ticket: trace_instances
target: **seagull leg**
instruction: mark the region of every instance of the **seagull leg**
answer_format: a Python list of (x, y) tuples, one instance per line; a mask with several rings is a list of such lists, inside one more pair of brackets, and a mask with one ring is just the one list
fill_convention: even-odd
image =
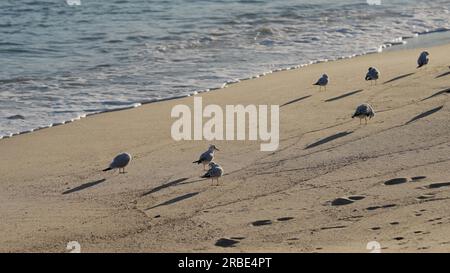
[(365, 123), (367, 126), (367, 117), (365, 117)]

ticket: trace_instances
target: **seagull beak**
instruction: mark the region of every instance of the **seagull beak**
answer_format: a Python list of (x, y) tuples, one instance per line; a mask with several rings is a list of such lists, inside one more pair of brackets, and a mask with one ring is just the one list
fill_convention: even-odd
[(215, 150), (220, 151), (218, 148), (215, 148)]

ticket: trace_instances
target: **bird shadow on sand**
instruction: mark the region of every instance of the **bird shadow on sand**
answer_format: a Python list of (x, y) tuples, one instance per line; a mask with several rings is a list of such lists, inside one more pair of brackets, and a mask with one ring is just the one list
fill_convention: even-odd
[(450, 75), (450, 71), (446, 72), (435, 77), (435, 79), (440, 78), (445, 76)]
[(63, 195), (72, 193), (86, 189), (97, 185), (106, 181), (107, 180), (103, 178), (103, 179), (98, 180), (90, 182), (85, 183), (72, 189), (70, 189), (62, 193)]
[(410, 76), (414, 74), (415, 73), (406, 73), (408, 74), (404, 74), (391, 79), (383, 83), (384, 84), (390, 83), (396, 81)]
[[(201, 179), (198, 179), (186, 182), (181, 183), (178, 185), (183, 185), (190, 184), (203, 181), (210, 180), (210, 178), (203, 178), (200, 176), (199, 178)], [(225, 173), (224, 177), (226, 175)]]
[(178, 185), (179, 184), (184, 181), (188, 180), (190, 178), (181, 178), (169, 182), (154, 188), (142, 194), (141, 197), (154, 193), (169, 187)]
[(416, 116), (409, 121), (404, 124), (406, 125), (418, 120), (433, 114), (439, 111), (443, 108), (443, 104), (442, 106), (437, 107), (422, 113)]
[(356, 90), (339, 96), (335, 97), (325, 100), (325, 102), (329, 102), (338, 100), (349, 96), (354, 95), (363, 91), (363, 89), (358, 89), (360, 90)]
[(327, 137), (320, 140), (311, 144), (310, 144), (304, 148), (307, 149), (308, 149), (316, 147), (335, 140), (339, 138), (342, 138), (354, 132), (352, 131), (344, 131), (346, 132), (341, 132)]
[(445, 94), (450, 94), (450, 88), (447, 88), (447, 89), (439, 91), (436, 93), (428, 97), (421, 100), (422, 101), (424, 101), (440, 95)]
[(159, 207), (168, 205), (176, 203), (193, 197), (199, 194), (201, 192), (195, 192), (191, 193), (185, 194), (181, 196), (179, 196), (177, 197), (164, 202), (154, 206), (146, 209), (147, 210), (153, 209)]
[(280, 107), (283, 107), (293, 103), (301, 101), (306, 99), (312, 96), (313, 95), (308, 95), (306, 96), (305, 96), (292, 100), (281, 105)]

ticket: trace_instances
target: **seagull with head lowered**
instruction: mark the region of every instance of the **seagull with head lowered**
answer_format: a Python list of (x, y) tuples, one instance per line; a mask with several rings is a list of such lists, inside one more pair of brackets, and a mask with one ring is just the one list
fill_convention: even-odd
[(429, 53), (427, 51), (423, 51), (420, 55), (417, 61), (418, 65), (417, 68), (419, 68), (427, 64), (428, 64), (429, 60)]
[(377, 69), (373, 67), (369, 67), (368, 71), (365, 78), (366, 81), (371, 81), (372, 84), (372, 81), (375, 81), (375, 85), (376, 84), (380, 74), (378, 70)]
[(130, 154), (128, 153), (122, 153), (118, 155), (117, 155), (110, 164), (108, 168), (107, 168), (102, 171), (108, 171), (110, 170), (119, 169), (119, 173), (125, 173), (125, 168), (130, 162), (132, 158)]
[(362, 119), (365, 119), (365, 123), (367, 124), (367, 118), (371, 119), (372, 118), (375, 116), (375, 112), (370, 104), (365, 103), (360, 105), (359, 105), (356, 110), (352, 117), (353, 118), (357, 117), (360, 118), (360, 124), (362, 123)]
[(222, 174), (224, 173), (223, 169), (220, 165), (212, 161), (208, 164), (210, 168), (202, 177), (203, 178), (211, 178), (211, 181), (213, 184), (214, 180), (215, 178), (217, 182), (217, 185), (219, 185), (219, 178), (224, 175)]
[(207, 165), (214, 160), (214, 152), (220, 150), (214, 145), (210, 145), (207, 151), (201, 154), (201, 155), (198, 160), (192, 163), (203, 164), (204, 170), (206, 170), (205, 167)]
[(319, 91), (321, 90), (322, 86), (325, 88), (325, 92), (326, 91), (326, 87), (329, 81), (328, 75), (327, 74), (323, 74), (314, 85), (318, 85), (319, 87)]

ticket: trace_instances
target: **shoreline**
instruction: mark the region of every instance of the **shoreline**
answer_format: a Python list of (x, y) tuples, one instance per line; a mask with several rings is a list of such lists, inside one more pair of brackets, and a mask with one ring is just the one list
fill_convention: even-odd
[[(275, 104), (284, 105), (280, 110), (280, 148), (274, 153), (260, 152), (259, 141), (215, 141), (219, 148), (216, 159), (224, 168), (225, 174), (219, 186), (211, 186), (209, 180), (200, 179), (203, 169), (191, 163), (212, 142), (208, 141), (173, 141), (170, 135), (170, 108), (181, 103), (192, 106), (192, 97), (149, 104), (132, 109), (94, 115), (80, 121), (0, 141), (1, 200), (0, 252), (65, 252), (68, 241), (79, 241), (84, 252), (367, 252), (366, 244), (371, 241), (379, 241), (383, 252), (446, 252), (449, 248), (448, 188), (449, 120), (449, 44), (430, 48), (430, 64), (416, 70), (417, 49), (368, 54), (360, 57), (320, 63), (230, 85), (226, 90), (199, 94), (206, 104)], [(130, 152), (134, 158), (125, 175), (101, 171), (118, 152)], [(366, 126), (351, 118), (354, 108), (363, 101), (375, 106), (376, 117)], [(368, 66), (374, 66), (381, 70), (381, 79), (376, 86), (363, 81)], [(331, 82), (326, 91), (320, 91), (311, 84), (325, 71), (331, 76)], [(233, 245), (227, 248), (216, 244), (222, 238), (234, 241)]]
[[(266, 76), (266, 75), (279, 72), (300, 69), (315, 64), (340, 60), (350, 59), (356, 57), (372, 54), (376, 54), (384, 52), (384, 50), (394, 50), (396, 47), (399, 50), (405, 50), (405, 48), (400, 48), (409, 42), (407, 41), (413, 39), (431, 34), (440, 33), (446, 33), (450, 34), (450, 29), (442, 28), (432, 30), (423, 32), (418, 32), (414, 33), (410, 36), (404, 36), (396, 38), (392, 41), (388, 42), (384, 42), (380, 45), (379, 45), (377, 50), (369, 50), (360, 54), (353, 54), (349, 56), (342, 56), (337, 58), (318, 60), (311, 60), (306, 63), (293, 66), (268, 71), (252, 76), (244, 78), (229, 80), (221, 84), (220, 87), (209, 88), (202, 90), (197, 90), (185, 95), (176, 95), (176, 96), (159, 99), (151, 99), (147, 101), (135, 102), (131, 105), (123, 107), (82, 114), (69, 120), (57, 122), (44, 126), (10, 134), (8, 135), (0, 135), (0, 141), (6, 139), (25, 134), (33, 133), (33, 132), (58, 126), (74, 122), (90, 116), (106, 113), (132, 109), (148, 104), (161, 102), (169, 100), (174, 100), (194, 96), (203, 93), (227, 88), (229, 85)], [(421, 48), (420, 43), (414, 47), (410, 48), (406, 48), (406, 50)], [(430, 45), (433, 47), (437, 45), (443, 45), (435, 41), (435, 43), (431, 42)]]

